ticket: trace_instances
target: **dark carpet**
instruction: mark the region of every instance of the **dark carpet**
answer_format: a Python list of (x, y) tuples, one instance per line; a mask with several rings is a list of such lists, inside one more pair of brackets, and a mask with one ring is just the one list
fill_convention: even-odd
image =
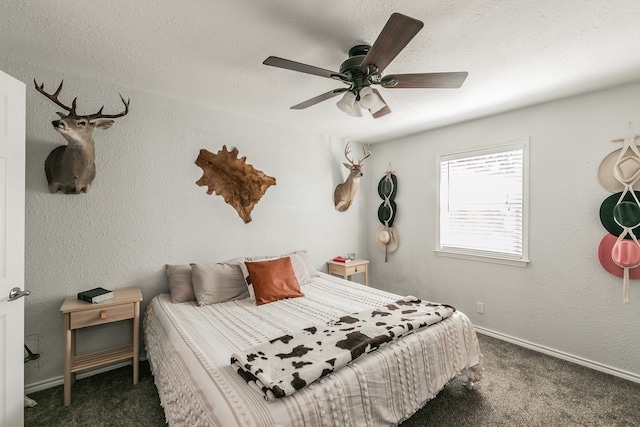
[[(485, 365), (485, 378), (470, 391), (463, 386), (462, 379), (454, 379), (437, 396), (409, 419), (401, 427), (453, 426), (640, 426), (640, 384), (618, 378), (508, 343), (494, 338), (478, 334)], [(59, 386), (28, 395), (39, 403), (34, 408), (25, 408), (25, 426), (121, 426), (153, 427), (166, 425), (164, 415), (148, 364), (141, 361), (139, 384), (133, 386), (131, 367), (125, 367), (77, 381), (72, 388), (72, 403), (67, 409), (63, 405), (63, 387)]]

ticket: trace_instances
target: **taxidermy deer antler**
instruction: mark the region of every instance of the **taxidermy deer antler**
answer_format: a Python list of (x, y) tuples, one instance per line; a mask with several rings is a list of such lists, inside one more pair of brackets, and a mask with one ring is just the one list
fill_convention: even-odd
[(53, 126), (67, 141), (67, 145), (59, 146), (52, 151), (45, 161), (45, 170), (51, 194), (60, 191), (66, 194), (76, 194), (89, 191), (96, 172), (94, 159), (95, 155), (95, 146), (92, 134), (95, 128), (107, 129), (115, 122), (112, 120), (105, 120), (124, 116), (128, 113), (130, 101), (120, 97), (125, 107), (124, 111), (111, 115), (102, 113), (104, 105), (97, 113), (81, 116), (76, 113), (76, 105), (77, 97), (73, 99), (71, 107), (62, 103), (58, 98), (63, 85), (63, 79), (54, 94), (48, 94), (44, 89), (43, 84), (38, 85), (34, 78), (35, 89), (57, 105), (67, 111), (68, 114), (57, 112), (61, 119), (52, 121)]
[(350, 143), (347, 143), (344, 154), (349, 163), (342, 163), (350, 172), (345, 182), (336, 186), (334, 193), (334, 201), (335, 209), (341, 212), (345, 211), (350, 207), (352, 202), (359, 187), (359, 182), (363, 174), (362, 168), (364, 160), (371, 156), (371, 151), (367, 153), (363, 146), (363, 152), (365, 156), (356, 163), (351, 159), (349, 158), (350, 148)]

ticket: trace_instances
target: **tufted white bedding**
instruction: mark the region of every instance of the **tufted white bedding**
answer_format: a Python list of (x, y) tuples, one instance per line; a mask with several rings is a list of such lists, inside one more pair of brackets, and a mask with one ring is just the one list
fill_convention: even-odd
[(231, 354), (306, 327), (325, 323), (341, 315), (377, 307), (398, 300), (400, 296), (320, 273), (312, 282), (301, 287), (305, 297), (285, 300), (259, 306), (250, 298), (200, 307), (194, 303), (173, 304), (168, 293), (159, 295), (149, 304), (144, 321), (146, 351), (168, 422), (172, 426), (376, 426), (395, 425), (409, 417), (438, 393), (447, 382), (462, 372), (474, 381), (480, 379), (482, 369), (480, 351), (473, 327), (466, 315), (457, 311), (448, 319), (404, 337), (357, 359), (341, 369), (294, 393), (272, 402), (265, 401), (260, 393), (248, 385), (230, 364)]

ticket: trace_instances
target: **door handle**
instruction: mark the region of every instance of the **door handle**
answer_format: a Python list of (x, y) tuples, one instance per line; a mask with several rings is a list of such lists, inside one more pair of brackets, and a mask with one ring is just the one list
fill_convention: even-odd
[(26, 296), (30, 295), (30, 291), (27, 290), (23, 291), (18, 287), (13, 287), (15, 288), (12, 288), (9, 294), (9, 301), (13, 301)]

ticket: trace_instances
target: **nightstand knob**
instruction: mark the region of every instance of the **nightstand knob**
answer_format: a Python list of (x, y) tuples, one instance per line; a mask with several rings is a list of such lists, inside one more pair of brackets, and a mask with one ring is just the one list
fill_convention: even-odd
[(107, 312), (108, 311), (104, 310), (100, 312), (100, 319), (106, 319), (107, 317)]

